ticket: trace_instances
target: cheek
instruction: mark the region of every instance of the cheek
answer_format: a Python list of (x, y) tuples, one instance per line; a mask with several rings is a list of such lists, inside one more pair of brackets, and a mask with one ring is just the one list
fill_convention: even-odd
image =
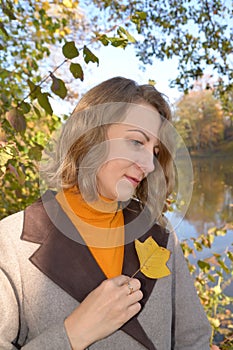
[(97, 171), (97, 189), (100, 194), (108, 198), (116, 200), (125, 201), (129, 200), (132, 196), (134, 192), (134, 188), (130, 182), (124, 178), (124, 175), (127, 174), (127, 169), (131, 167), (132, 164), (133, 163), (125, 160), (114, 160), (106, 163), (100, 167), (99, 171)]
[(122, 139), (117, 139), (115, 140), (108, 140), (108, 153), (107, 160), (108, 162), (119, 161), (123, 161), (134, 162), (136, 157), (137, 157), (137, 152), (133, 149), (132, 149), (126, 140)]
[(116, 170), (114, 166), (113, 162), (109, 161), (107, 162), (106, 162), (97, 170), (96, 177), (97, 181), (97, 185), (105, 186), (105, 185), (109, 184), (109, 182), (113, 181), (114, 174), (116, 174)]
[(124, 159), (113, 159), (115, 160), (110, 160), (106, 162), (101, 166), (97, 172), (97, 180), (105, 181), (103, 180), (105, 179), (111, 181), (117, 180), (118, 178), (124, 174), (128, 167), (130, 167), (132, 164), (133, 163), (129, 161)]
[(111, 174), (112, 177), (115, 177), (119, 176), (124, 173), (127, 168), (132, 165), (132, 162), (127, 159), (113, 159), (115, 160), (111, 160), (106, 164), (106, 168), (105, 168), (108, 173)]

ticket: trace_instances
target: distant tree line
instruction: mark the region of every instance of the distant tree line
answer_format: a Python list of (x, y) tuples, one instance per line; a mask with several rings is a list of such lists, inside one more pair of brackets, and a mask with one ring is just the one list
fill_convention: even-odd
[(214, 149), (224, 140), (233, 140), (233, 127), (232, 120), (229, 114), (225, 112), (219, 100), (215, 98), (211, 89), (195, 91), (194, 90), (182, 96), (176, 104), (175, 121), (176, 128), (182, 137), (189, 151), (196, 151), (210, 149)]

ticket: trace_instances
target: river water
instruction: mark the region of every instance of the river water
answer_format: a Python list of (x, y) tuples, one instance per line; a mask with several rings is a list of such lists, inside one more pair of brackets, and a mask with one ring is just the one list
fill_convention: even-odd
[[(207, 232), (210, 227), (222, 227), (226, 224), (228, 224), (227, 232), (225, 236), (216, 237), (211, 249), (205, 249), (201, 252), (197, 252), (196, 257), (189, 257), (192, 263), (199, 259), (203, 259), (211, 257), (215, 253), (223, 254), (228, 249), (233, 252), (233, 158), (228, 157), (224, 158), (215, 157), (209, 158), (205, 157), (192, 159), (193, 173), (192, 183), (193, 187), (191, 199), (187, 212), (184, 216), (178, 210), (167, 215), (171, 220), (180, 241), (193, 237), (197, 237), (201, 234)], [(233, 283), (228, 289), (229, 294), (233, 296)]]

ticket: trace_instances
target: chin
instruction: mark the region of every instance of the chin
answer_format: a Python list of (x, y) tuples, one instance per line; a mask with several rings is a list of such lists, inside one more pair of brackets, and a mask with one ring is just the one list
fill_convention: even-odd
[(133, 191), (122, 192), (118, 193), (117, 197), (116, 195), (116, 200), (119, 201), (124, 202), (129, 201), (132, 197), (134, 193), (134, 189)]

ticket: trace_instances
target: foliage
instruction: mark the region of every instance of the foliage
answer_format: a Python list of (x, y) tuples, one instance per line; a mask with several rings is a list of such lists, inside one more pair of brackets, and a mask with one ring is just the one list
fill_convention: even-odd
[(213, 335), (213, 339), (217, 339), (220, 336), (224, 336), (224, 340), (220, 344), (222, 349), (231, 349), (233, 328), (232, 329), (233, 312), (230, 308), (233, 302), (233, 297), (228, 296), (225, 292), (226, 287), (233, 282), (233, 255), (232, 248), (228, 247), (222, 255), (215, 253), (208, 258), (203, 260), (198, 260), (196, 265), (190, 262), (192, 255), (196, 258), (196, 254), (204, 249), (210, 249), (212, 246), (216, 237), (225, 235), (228, 229), (232, 229), (232, 224), (221, 228), (214, 227), (208, 230), (208, 234), (202, 234), (197, 238), (193, 238), (189, 241), (185, 239), (181, 244), (184, 254), (188, 262), (190, 271), (195, 278), (195, 284), (201, 301), (212, 327)]
[[(38, 164), (42, 151), (52, 134), (61, 124), (61, 120), (53, 114), (51, 99), (57, 97), (63, 99), (76, 96), (70, 92), (67, 82), (76, 79), (83, 81), (87, 64), (92, 63), (98, 66), (99, 58), (93, 53), (94, 43), (123, 49), (129, 44), (134, 45), (143, 64), (153, 63), (155, 58), (163, 60), (176, 57), (178, 61), (179, 74), (172, 84), (187, 92), (195, 80), (202, 76), (206, 65), (211, 67), (216, 74), (214, 92), (222, 101), (223, 109), (232, 117), (233, 74), (229, 56), (232, 51), (232, 35), (230, 26), (232, 15), (229, 1), (217, 0), (195, 1), (172, 0), (122, 1), (96, 0), (83, 2), (86, 6), (86, 17), (81, 10), (79, 0), (55, 0), (51, 2), (44, 0), (0, 0), (0, 167), (1, 205), (0, 218), (22, 209), (35, 200), (40, 194), (38, 175)], [(214, 262), (200, 261), (198, 266), (190, 265), (192, 271), (196, 277), (196, 285), (204, 306), (216, 332), (225, 332), (226, 340), (232, 330), (227, 322), (233, 316), (229, 313), (221, 314), (221, 307), (226, 307), (230, 300), (224, 293), (225, 282), (224, 275), (228, 278), (232, 278), (232, 253), (228, 250), (224, 259), (216, 254)], [(213, 124), (216, 117), (215, 138), (213, 144), (221, 136), (220, 113), (208, 92), (203, 99), (206, 107), (202, 111), (203, 130), (208, 131), (207, 118)], [(193, 242), (193, 248), (183, 241), (183, 248), (186, 256), (205, 247), (210, 248), (214, 238), (221, 231), (213, 231)], [(190, 130), (181, 125), (181, 130), (186, 138), (197, 126), (193, 117), (188, 120)], [(52, 55), (57, 55), (58, 49), (62, 55), (62, 61), (58, 64), (53, 63)], [(63, 75), (58, 72), (61, 67), (69, 72)], [(206, 146), (205, 137), (203, 133), (201, 144)], [(226, 341), (221, 349), (227, 349)], [(226, 266), (225, 257), (231, 264)], [(197, 112), (193, 106), (193, 116)], [(105, 21), (101, 21), (104, 15)]]
[[(78, 1), (65, 1), (57, 0), (50, 3), (44, 0), (39, 2), (35, 1), (7, 1), (2, 0), (0, 6), (0, 63), (1, 67), (0, 74), (0, 89), (1, 93), (0, 106), (0, 175), (1, 195), (1, 205), (0, 217), (8, 215), (23, 208), (35, 200), (39, 195), (38, 164), (43, 149), (52, 132), (60, 123), (59, 119), (53, 115), (53, 111), (49, 99), (52, 93), (42, 90), (42, 84), (46, 82), (46, 78), (42, 78), (43, 70), (43, 63), (49, 65), (49, 56), (53, 45), (61, 43), (65, 44), (65, 38), (74, 28), (74, 21), (79, 21), (81, 27), (82, 16), (78, 10)], [(51, 73), (47, 76), (52, 80), (51, 90), (54, 94), (64, 98), (67, 92), (64, 82)]]
[(104, 0), (96, 0), (92, 1), (86, 0), (86, 3), (90, 5), (94, 2), (99, 11), (98, 15), (95, 10), (93, 12), (96, 16), (96, 21), (101, 14), (101, 10), (109, 19), (107, 22), (122, 20), (128, 28), (136, 28), (138, 33), (136, 46), (137, 50), (137, 54), (143, 64), (154, 64), (154, 59), (170, 59), (176, 57), (178, 64), (179, 74), (172, 84), (180, 87), (182, 91), (188, 91), (192, 86), (193, 82), (203, 75), (206, 66), (210, 66), (220, 80), (216, 83), (221, 87), (220, 94), (232, 91), (233, 71), (232, 64), (230, 57), (233, 48), (232, 31), (232, 6), (231, 1), (215, 0), (196, 1), (172, 0), (159, 0), (135, 1), (126, 2), (123, 0), (114, 1)]
[[(92, 63), (99, 64), (99, 60), (92, 50), (95, 43), (123, 48), (130, 43), (136, 46), (138, 55), (144, 64), (151, 63), (155, 57), (160, 59), (178, 57), (180, 74), (174, 83), (185, 91), (190, 85), (190, 81), (202, 75), (203, 65), (208, 64), (221, 75), (219, 94), (227, 100), (225, 91), (231, 92), (232, 71), (227, 58), (232, 49), (230, 38), (230, 24), (231, 15), (229, 6), (221, 1), (198, 1), (197, 3), (171, 0), (141, 2), (136, 0), (132, 2), (100, 0), (81, 2), (85, 10), (85, 17), (78, 1), (62, 0), (49, 1), (1, 0), (0, 7), (0, 79), (1, 94), (0, 105), (0, 132), (1, 152), (0, 169), (1, 185), (4, 190), (2, 194), (3, 208), (2, 217), (24, 207), (38, 197), (37, 161), (44, 144), (59, 121), (53, 115), (51, 98), (57, 97), (62, 99), (70, 97), (71, 93), (67, 85), (68, 80), (78, 79), (83, 82), (86, 64)], [(42, 132), (28, 127), (32, 119), (36, 125), (43, 121), (48, 124), (43, 142), (36, 142)], [(56, 67), (50, 58), (56, 46), (60, 46), (60, 51), (64, 59)], [(65, 76), (58, 73), (61, 67), (66, 67)], [(131, 33), (133, 31), (137, 36), (137, 41)], [(102, 12), (106, 20), (102, 21)], [(43, 78), (44, 72), (50, 70)], [(25, 181), (19, 179), (24, 176)]]
[(41, 157), (42, 151), (46, 144), (49, 136), (61, 123), (60, 119), (54, 116), (48, 116), (37, 108), (37, 113), (41, 113), (39, 121), (37, 114), (30, 113), (26, 116), (25, 120), (27, 124), (27, 132), (19, 132), (11, 127), (7, 120), (3, 121), (2, 125), (7, 135), (7, 140), (5, 134), (2, 137), (0, 151), (0, 178), (2, 191), (1, 192), (1, 203), (3, 204), (0, 209), (0, 216), (3, 217), (25, 208), (25, 206), (30, 204), (38, 198), (40, 193), (38, 174), (38, 162)]
[[(1, 197), (3, 203), (0, 213), (1, 218), (23, 208), (35, 200), (39, 195), (38, 162), (40, 158), (41, 152), (52, 133), (61, 123), (53, 114), (51, 99), (57, 96), (62, 99), (69, 98), (69, 91), (67, 87), (67, 80), (75, 78), (83, 81), (84, 77), (83, 65), (91, 63), (99, 63), (99, 59), (91, 50), (87, 44), (83, 45), (84, 33), (86, 42), (89, 37), (88, 24), (79, 7), (79, 1), (61, 0), (49, 1), (2, 0), (0, 4), (0, 62), (1, 66), (0, 75), (1, 98), (0, 103), (0, 182), (2, 190)], [(115, 46), (126, 46), (128, 42), (135, 40), (123, 27), (119, 27), (117, 35), (112, 37), (96, 37), (88, 42), (106, 41)], [(63, 59), (59, 65), (53, 67), (53, 62), (55, 46), (60, 46)], [(65, 74), (66, 78), (58, 76), (58, 70), (66, 65)], [(50, 71), (43, 78), (42, 73)], [(78, 49), (76, 44), (81, 44)]]
[(186, 145), (190, 151), (211, 148), (215, 147), (223, 138), (224, 125), (223, 122), (223, 113), (219, 101), (215, 99), (211, 91), (209, 90), (205, 90), (201, 91), (192, 91), (188, 94), (183, 96), (176, 105), (176, 114), (177, 120), (175, 123), (176, 128), (182, 137)]
[[(25, 97), (25, 91), (31, 89), (30, 81), (32, 80), (34, 84), (40, 83), (42, 79), (41, 75), (42, 73), (40, 61), (48, 62), (47, 58), (51, 53), (50, 48), (54, 45), (60, 44), (65, 42), (65, 37), (70, 34), (71, 30), (74, 29), (73, 21), (77, 21), (81, 22), (82, 18), (78, 6), (78, 1), (65, 1), (57, 0), (50, 3), (44, 0), (39, 2), (35, 1), (19, 1), (15, 0), (14, 2), (8, 1), (2, 1), (0, 7), (0, 25), (1, 39), (0, 43), (1, 53), (0, 59), (2, 70), (1, 68), (2, 88), (2, 99), (1, 110), (12, 107), (12, 101), (16, 107)], [(38, 89), (35, 93), (40, 93)]]

